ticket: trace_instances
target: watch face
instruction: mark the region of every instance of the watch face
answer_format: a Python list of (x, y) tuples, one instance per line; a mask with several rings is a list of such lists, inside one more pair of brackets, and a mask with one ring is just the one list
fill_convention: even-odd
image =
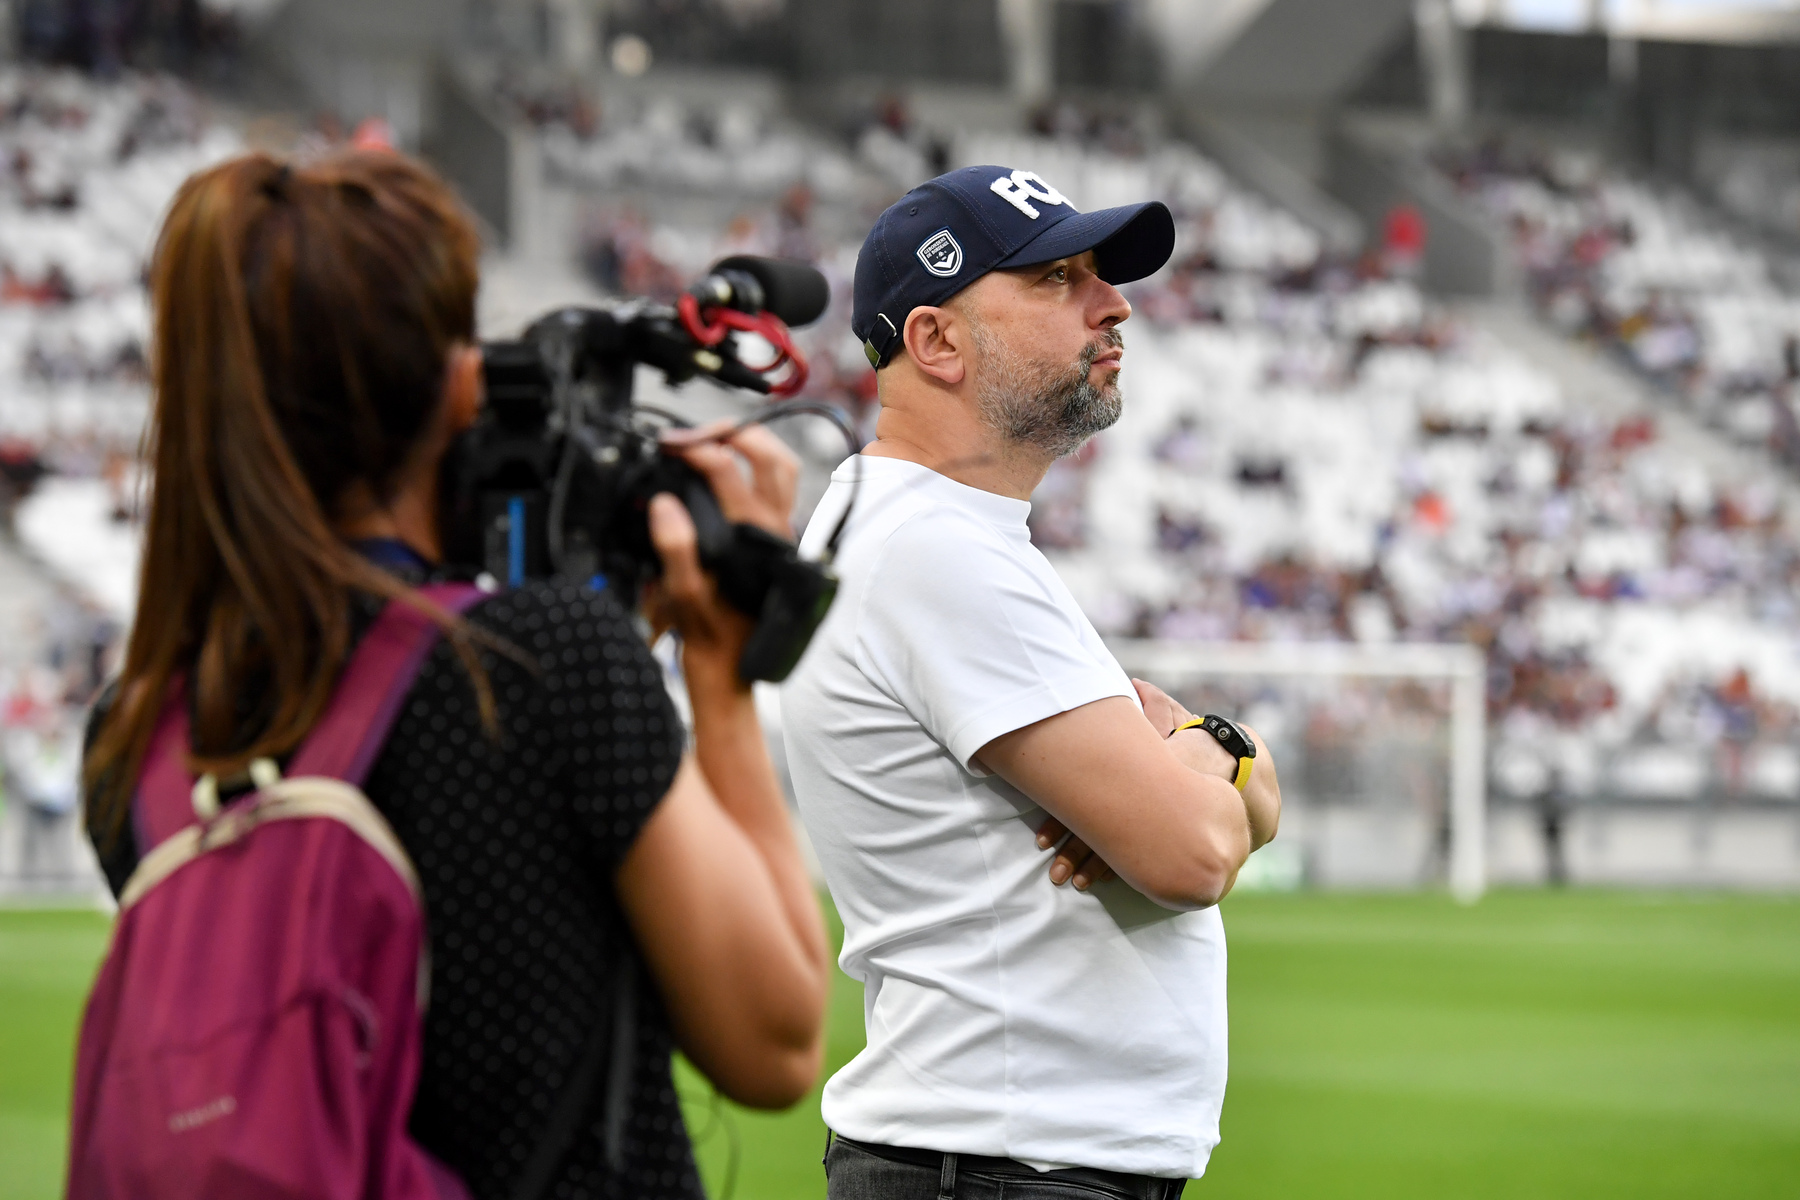
[(1255, 758), (1255, 744), (1234, 723), (1223, 717), (1209, 714), (1205, 719), (1205, 727), (1214, 735), (1221, 744), (1237, 757), (1244, 758)]

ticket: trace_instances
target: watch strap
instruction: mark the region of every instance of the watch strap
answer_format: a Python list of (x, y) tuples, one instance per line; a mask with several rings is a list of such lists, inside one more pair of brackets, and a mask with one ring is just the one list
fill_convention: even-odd
[(1212, 714), (1199, 717), (1194, 717), (1176, 727), (1169, 736), (1188, 729), (1201, 729), (1217, 739), (1237, 760), (1237, 769), (1232, 781), (1235, 788), (1242, 793), (1252, 774), (1256, 754), (1255, 745), (1234, 723), (1225, 718)]

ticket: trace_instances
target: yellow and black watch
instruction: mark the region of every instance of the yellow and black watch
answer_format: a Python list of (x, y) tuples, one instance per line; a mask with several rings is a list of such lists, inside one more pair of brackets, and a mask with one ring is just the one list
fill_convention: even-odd
[(1217, 739), (1223, 747), (1237, 758), (1237, 767), (1233, 784), (1241, 793), (1250, 779), (1256, 754), (1255, 743), (1233, 722), (1221, 716), (1209, 714), (1202, 717), (1195, 717), (1176, 727), (1169, 736), (1187, 729), (1200, 728)]

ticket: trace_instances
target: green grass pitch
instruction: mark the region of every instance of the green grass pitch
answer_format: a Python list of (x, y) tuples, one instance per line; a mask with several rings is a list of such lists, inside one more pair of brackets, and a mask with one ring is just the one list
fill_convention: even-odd
[[(1800, 1194), (1800, 899), (1536, 891), (1496, 894), (1468, 910), (1435, 896), (1239, 896), (1224, 905), (1231, 953), (1232, 1061), (1222, 1143), (1205, 1180), (1189, 1185), (1188, 1197), (1540, 1198), (1793, 1197)], [(0, 1200), (35, 1200), (59, 1195), (72, 1037), (81, 999), (105, 940), (105, 921), (88, 913), (0, 912)], [(717, 1198), (734, 1164), (738, 1200), (797, 1200), (823, 1196), (817, 1095), (782, 1115), (713, 1107), (698, 1076), (680, 1073), (705, 1178)], [(833, 999), (830, 1056), (834, 1068), (861, 1045), (859, 990), (842, 978)]]

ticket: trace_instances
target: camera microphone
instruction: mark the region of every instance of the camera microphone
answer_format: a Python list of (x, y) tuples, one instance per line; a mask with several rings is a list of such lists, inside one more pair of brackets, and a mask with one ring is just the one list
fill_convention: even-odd
[(688, 290), (702, 306), (730, 308), (750, 314), (769, 312), (790, 327), (804, 326), (820, 317), (829, 302), (829, 289), (825, 276), (804, 261), (733, 255), (715, 264), (708, 273)]

